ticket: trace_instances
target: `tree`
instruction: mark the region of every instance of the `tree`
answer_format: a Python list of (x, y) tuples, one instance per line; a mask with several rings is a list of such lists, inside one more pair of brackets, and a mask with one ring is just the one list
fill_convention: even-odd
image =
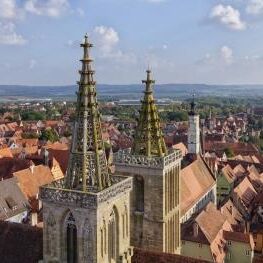
[(48, 129), (44, 131), (43, 131), (40, 137), (40, 140), (55, 142), (59, 140), (59, 137), (57, 133), (52, 129)]
[(226, 156), (229, 158), (234, 157), (234, 153), (232, 149), (230, 148), (225, 148), (224, 153), (225, 151)]

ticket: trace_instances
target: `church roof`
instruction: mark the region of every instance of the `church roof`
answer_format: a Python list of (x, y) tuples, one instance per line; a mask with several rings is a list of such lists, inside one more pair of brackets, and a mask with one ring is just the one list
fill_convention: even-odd
[(182, 216), (205, 194), (215, 185), (215, 181), (209, 169), (200, 155), (197, 155), (197, 159), (186, 167), (181, 171), (181, 205), (180, 203), (181, 211)]

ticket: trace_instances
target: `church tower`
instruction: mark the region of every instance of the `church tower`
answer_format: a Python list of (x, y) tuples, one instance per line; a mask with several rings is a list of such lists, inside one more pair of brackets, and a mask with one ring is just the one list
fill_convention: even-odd
[(193, 96), (193, 100), (191, 103), (191, 108), (188, 115), (189, 115), (189, 119), (188, 138), (188, 150), (189, 154), (199, 154), (200, 152), (200, 132), (199, 115), (196, 111), (195, 106), (196, 108), (196, 105), (194, 97)]
[(80, 75), (79, 87), (77, 95), (76, 117), (70, 154), (69, 164), (65, 178), (57, 181), (40, 189), (40, 196), (43, 203), (44, 239), (44, 262), (61, 262), (74, 263), (78, 262), (99, 263), (130, 263), (133, 251), (130, 245), (130, 192), (132, 188), (132, 178), (118, 175), (113, 176), (109, 174), (102, 137), (101, 125), (96, 94), (96, 84), (93, 77), (94, 73), (91, 67), (92, 60), (89, 54), (92, 45), (87, 41), (89, 37), (85, 36), (85, 41), (81, 46), (84, 50)]
[(142, 83), (146, 86), (140, 112), (137, 128), (135, 134), (135, 139), (133, 148), (128, 150), (120, 151), (114, 155), (116, 171), (122, 174), (128, 175), (133, 177), (133, 190), (131, 198), (131, 245), (148, 250), (172, 253), (180, 253), (180, 225), (179, 221), (180, 217), (180, 180), (181, 152), (177, 150), (168, 151), (165, 144), (158, 113), (153, 96), (153, 87), (154, 81), (151, 77), (151, 71), (147, 70), (147, 79)]

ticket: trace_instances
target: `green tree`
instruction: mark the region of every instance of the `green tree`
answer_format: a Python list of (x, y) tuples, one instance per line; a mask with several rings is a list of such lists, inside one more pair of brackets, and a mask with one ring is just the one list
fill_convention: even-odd
[(43, 131), (40, 137), (40, 140), (55, 142), (59, 140), (59, 137), (56, 132), (52, 129), (48, 129), (44, 131)]
[(224, 151), (226, 155), (228, 158), (234, 157), (234, 153), (232, 149), (228, 147), (227, 149), (226, 147)]

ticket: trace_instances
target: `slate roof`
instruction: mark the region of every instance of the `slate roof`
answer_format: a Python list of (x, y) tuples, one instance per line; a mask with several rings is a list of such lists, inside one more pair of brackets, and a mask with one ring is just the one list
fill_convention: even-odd
[(26, 198), (20, 189), (18, 185), (18, 182), (16, 178), (12, 178), (1, 181), (0, 182), (0, 220), (5, 220), (10, 218), (23, 212), (27, 211), (28, 205), (29, 205)]

